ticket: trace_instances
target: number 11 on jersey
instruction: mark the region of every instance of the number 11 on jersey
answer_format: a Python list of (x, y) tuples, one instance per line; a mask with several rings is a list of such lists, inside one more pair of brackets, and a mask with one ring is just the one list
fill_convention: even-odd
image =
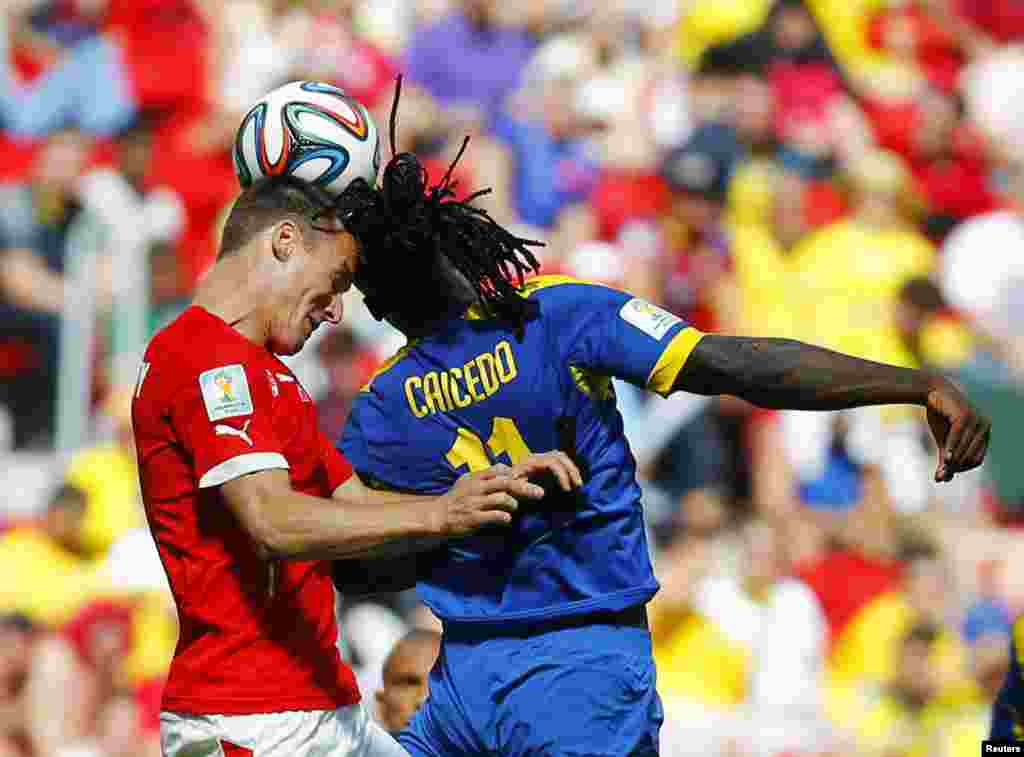
[(481, 471), (491, 466), (494, 459), (506, 453), (511, 464), (514, 465), (524, 460), (531, 453), (513, 419), (504, 417), (493, 418), (492, 432), (485, 445), (478, 435), (465, 428), (458, 428), (456, 439), (446, 456), (447, 460), (457, 471), (464, 466), (468, 467), (469, 472)]

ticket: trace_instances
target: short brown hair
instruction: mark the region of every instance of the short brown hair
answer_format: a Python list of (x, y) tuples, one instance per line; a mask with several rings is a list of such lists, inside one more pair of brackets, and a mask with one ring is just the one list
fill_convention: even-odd
[(331, 210), (334, 202), (328, 193), (315, 185), (288, 177), (269, 179), (259, 182), (244, 190), (235, 201), (224, 224), (218, 260), (233, 254), (246, 245), (255, 235), (281, 220), (288, 218), (299, 223), (305, 233), (312, 233), (314, 217)]

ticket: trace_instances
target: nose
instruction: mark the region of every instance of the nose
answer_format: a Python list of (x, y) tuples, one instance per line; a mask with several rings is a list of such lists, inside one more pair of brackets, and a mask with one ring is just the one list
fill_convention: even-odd
[(336, 325), (341, 322), (343, 313), (343, 306), (341, 294), (336, 294), (332, 299), (330, 305), (325, 309), (324, 313), (327, 321), (333, 325)]

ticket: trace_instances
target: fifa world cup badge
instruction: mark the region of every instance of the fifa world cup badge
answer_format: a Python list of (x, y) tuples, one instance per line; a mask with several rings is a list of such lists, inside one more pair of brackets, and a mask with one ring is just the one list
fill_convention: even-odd
[(238, 363), (213, 369), (200, 374), (199, 381), (202, 395), (209, 419), (215, 421), (226, 418), (253, 414), (253, 405), (244, 367)]
[(624, 320), (658, 341), (674, 326), (682, 321), (671, 313), (644, 300), (637, 298), (632, 298), (620, 309), (620, 315)]

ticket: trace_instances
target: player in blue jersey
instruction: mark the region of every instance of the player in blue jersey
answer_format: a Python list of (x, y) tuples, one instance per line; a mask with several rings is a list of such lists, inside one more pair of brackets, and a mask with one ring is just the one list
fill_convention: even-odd
[(650, 563), (633, 457), (624, 436), (610, 377), (618, 377), (663, 395), (676, 391), (736, 395), (762, 407), (825, 410), (902, 402), (924, 406), (941, 452), (935, 479), (944, 481), (981, 463), (988, 444), (989, 422), (976, 413), (958, 389), (942, 377), (858, 359), (787, 339), (744, 338), (702, 334), (670, 313), (615, 289), (557, 277), (539, 277), (523, 285), (522, 275), (538, 267), (526, 241), (515, 237), (471, 205), (455, 201), (445, 179), (430, 191), (418, 159), (406, 153), (391, 159), (378, 190), (356, 180), (338, 199), (341, 216), (362, 250), (355, 282), (374, 317), (386, 319), (408, 336), (408, 344), (376, 374), (355, 401), (340, 446), (362, 478), (380, 487), (403, 492), (441, 493), (463, 474), (499, 461), (515, 463), (530, 452), (564, 450), (583, 472), (583, 483), (570, 493), (555, 487), (540, 507), (520, 509), (514, 525), (422, 551), (411, 560), (337, 563), (336, 584), (352, 592), (357, 574), (369, 590), (394, 590), (415, 583), (421, 598), (443, 622), (442, 649), (429, 681), (430, 696), (399, 740), (414, 756), (493, 755), (656, 755), (662, 714), (644, 606), (659, 588)]
[(990, 739), (994, 741), (1024, 741), (1024, 616), (1020, 616), (1014, 623), (1010, 649), (1011, 658), (1009, 672), (994, 705)]

